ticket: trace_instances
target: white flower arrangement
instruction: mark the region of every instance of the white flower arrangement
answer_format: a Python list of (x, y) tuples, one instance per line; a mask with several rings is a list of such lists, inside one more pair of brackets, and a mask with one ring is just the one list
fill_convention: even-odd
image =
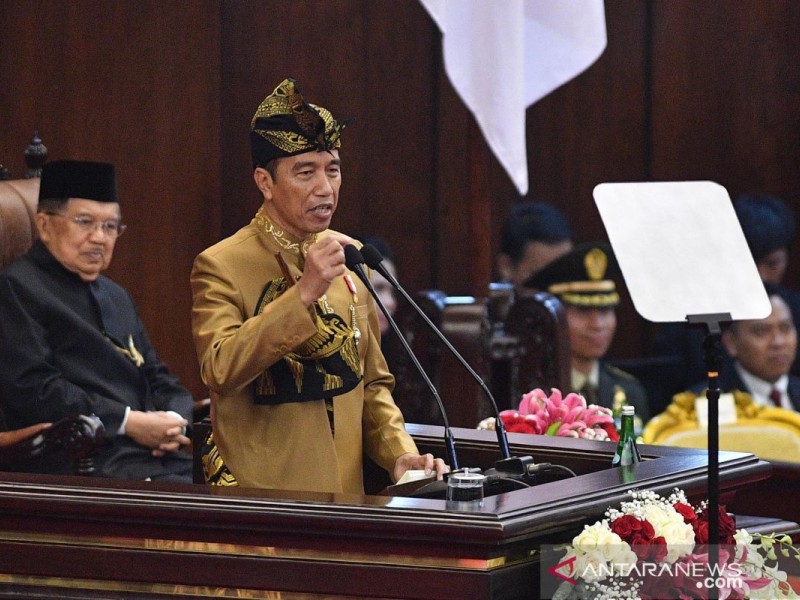
[(692, 508), (682, 490), (676, 490), (666, 499), (651, 491), (630, 491), (633, 500), (622, 502), (619, 508), (609, 508), (601, 521), (586, 526), (575, 538), (560, 562), (551, 572), (564, 581), (553, 596), (554, 600), (597, 599), (705, 598), (711, 588), (716, 588), (720, 600), (755, 598), (799, 598), (787, 581), (787, 574), (778, 568), (778, 553), (800, 559), (800, 551), (792, 547), (789, 535), (751, 535), (745, 530), (735, 530), (734, 520), (720, 507), (718, 564), (709, 564), (707, 503)]

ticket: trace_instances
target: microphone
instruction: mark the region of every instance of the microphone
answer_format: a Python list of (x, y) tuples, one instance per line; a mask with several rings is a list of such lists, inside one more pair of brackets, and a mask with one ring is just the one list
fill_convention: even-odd
[(495, 467), (497, 471), (523, 476), (527, 476), (529, 472), (529, 465), (533, 463), (533, 458), (529, 456), (517, 457), (511, 457), (506, 431), (500, 416), (498, 407), (494, 398), (486, 384), (444, 335), (432, 322), (425, 313), (388, 270), (382, 264), (383, 258), (379, 251), (372, 245), (367, 244), (362, 249), (361, 253), (367, 265), (385, 277), (394, 288), (398, 290), (448, 349), (480, 386), (484, 394), (491, 404), (496, 421), (495, 429), (498, 440), (498, 444), (503, 458), (495, 463)]
[(439, 407), (444, 423), (445, 445), (449, 463), (451, 467), (451, 472), (457, 471), (459, 467), (458, 459), (456, 454), (454, 437), (442, 401), (438, 392), (416, 357), (396, 323), (375, 291), (370, 280), (364, 269), (364, 258), (359, 250), (353, 244), (349, 244), (344, 247), (346, 267), (356, 274), (365, 285), (396, 334), (401, 343), (432, 393)]

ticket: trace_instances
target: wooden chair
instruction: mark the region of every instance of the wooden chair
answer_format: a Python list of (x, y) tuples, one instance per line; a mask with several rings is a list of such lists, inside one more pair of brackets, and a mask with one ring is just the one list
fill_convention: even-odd
[[(43, 424), (35, 425), (18, 430), (7, 431), (0, 411), (0, 469), (6, 468), (17, 469), (36, 461), (40, 457), (53, 452), (64, 452), (71, 458), (75, 474), (88, 475), (94, 471), (90, 455), (102, 442), (103, 427), (97, 418), (84, 415), (66, 418), (45, 429)], [(7, 266), (28, 250), (36, 237), (35, 218), (39, 187), (39, 176), (48, 153), (37, 133), (24, 153), (27, 167), (26, 178), (0, 180), (0, 268)]]
[[(569, 344), (565, 313), (558, 299), (550, 294), (526, 290), (516, 293), (507, 286), (493, 285), (487, 298), (448, 296), (436, 289), (418, 293), (415, 299), (429, 318), (445, 335), (488, 386), (500, 410), (517, 407), (523, 394), (537, 387), (566, 389), (570, 380)], [(439, 392), (452, 426), (475, 427), (483, 418), (493, 415), (492, 407), (479, 386), (412, 309), (403, 306), (398, 321), (407, 341)], [(442, 425), (442, 418), (430, 391), (394, 336), (384, 339), (384, 352), (397, 381), (394, 396), (407, 422)]]
[(36, 237), (36, 231), (34, 219), (38, 200), (39, 178), (0, 181), (0, 267), (5, 267), (28, 250)]
[(92, 456), (97, 449), (104, 444), (104, 428), (100, 420), (95, 416), (79, 415), (65, 418), (48, 427), (43, 423), (12, 431), (0, 431), (0, 470), (22, 471), (35, 470), (36, 462), (41, 458), (54, 453), (62, 452), (70, 458), (74, 474), (85, 476), (93, 475), (95, 470)]
[[(773, 467), (772, 477), (745, 487), (727, 505), (727, 509), (736, 514), (737, 526), (751, 533), (788, 533), (797, 541), (798, 537), (797, 524), (800, 520), (795, 491), (800, 481), (800, 415), (786, 409), (756, 405), (748, 393), (734, 392), (733, 397), (736, 410), (736, 423), (719, 426), (719, 450), (742, 452), (770, 461)], [(649, 421), (642, 432), (643, 441), (648, 444), (707, 449), (707, 429), (700, 427), (695, 410), (696, 393), (685, 392), (676, 395), (666, 410)]]
[(549, 293), (530, 290), (517, 291), (504, 322), (504, 334), (516, 341), (515, 356), (509, 356), (513, 368), (509, 378), (509, 408), (516, 408), (522, 395), (535, 388), (540, 388), (547, 391), (551, 388), (557, 388), (565, 392), (569, 391), (571, 378), (570, 374), (571, 366), (569, 336), (565, 311), (559, 299)]
[[(451, 426), (475, 427), (480, 420), (492, 414), (491, 404), (479, 386), (415, 311), (406, 305), (402, 305), (396, 318), (405, 337), (417, 358), (439, 393)], [(491, 326), (489, 321), (487, 299), (468, 296), (449, 296), (438, 290), (426, 290), (415, 294), (415, 300), (430, 320), (445, 336), (484, 381), (489, 381), (491, 372), (489, 347)], [(395, 336), (390, 334), (383, 341), (383, 349), (396, 380), (394, 398), (408, 422), (439, 425), (444, 424), (440, 410), (430, 390)]]

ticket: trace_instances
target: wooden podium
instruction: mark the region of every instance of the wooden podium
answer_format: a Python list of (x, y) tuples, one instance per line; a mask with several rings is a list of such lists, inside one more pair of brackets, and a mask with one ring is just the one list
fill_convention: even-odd
[[(585, 523), (596, 520), (611, 505), (617, 505), (634, 486), (666, 493), (679, 486), (695, 501), (706, 496), (707, 457), (705, 451), (642, 445), (643, 462), (635, 466), (635, 482), (623, 481), (621, 469), (608, 468), (614, 449), (613, 443), (513, 434), (509, 436), (513, 455), (531, 454), (537, 461), (564, 465), (577, 473), (575, 478), (553, 480), (540, 485), (485, 498), (481, 508), (467, 512), (449, 511), (445, 501), (378, 496), (334, 495), (183, 485), (0, 473), (0, 596), (72, 599), (121, 598), (278, 598), (285, 600), (353, 599), (528, 599), (537, 596), (539, 585), (539, 545), (570, 541)], [(739, 488), (769, 477), (770, 465), (749, 454), (720, 453), (721, 501), (729, 501)], [(454, 428), (461, 465), (490, 468), (499, 456), (494, 432)], [(442, 427), (408, 425), (421, 450), (443, 455)]]

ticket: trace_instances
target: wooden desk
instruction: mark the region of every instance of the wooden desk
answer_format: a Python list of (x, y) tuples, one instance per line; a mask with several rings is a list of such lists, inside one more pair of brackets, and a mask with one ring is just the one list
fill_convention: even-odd
[[(568, 542), (584, 523), (597, 519), (608, 506), (618, 504), (632, 486), (666, 492), (681, 486), (694, 500), (706, 497), (706, 456), (705, 451), (647, 446), (641, 448), (646, 461), (635, 467), (636, 483), (625, 483), (620, 470), (607, 468), (615, 446), (609, 443), (511, 434), (510, 441), (513, 455), (532, 454), (538, 462), (561, 463), (577, 472), (579, 476), (486, 498), (481, 509), (464, 513), (448, 510), (446, 501), (373, 496), (333, 495), (184, 485), (0, 474), (0, 597), (18, 597), (27, 594), (45, 598), (179, 598), (207, 596), (265, 598), (288, 600), (334, 598), (474, 600), (483, 599), (521, 600), (537, 596), (539, 576), (537, 549), (541, 543)], [(720, 477), (723, 501), (739, 488), (768, 477), (770, 466), (751, 455), (725, 452), (720, 454)], [(498, 456), (494, 433), (454, 428), (461, 464), (489, 468)], [(444, 452), (440, 427), (408, 425), (422, 451)]]
[[(729, 505), (729, 509), (734, 513), (767, 516), (800, 523), (800, 464), (770, 461), (772, 468), (772, 476), (740, 491)], [(800, 542), (800, 536), (794, 535), (795, 543)]]

